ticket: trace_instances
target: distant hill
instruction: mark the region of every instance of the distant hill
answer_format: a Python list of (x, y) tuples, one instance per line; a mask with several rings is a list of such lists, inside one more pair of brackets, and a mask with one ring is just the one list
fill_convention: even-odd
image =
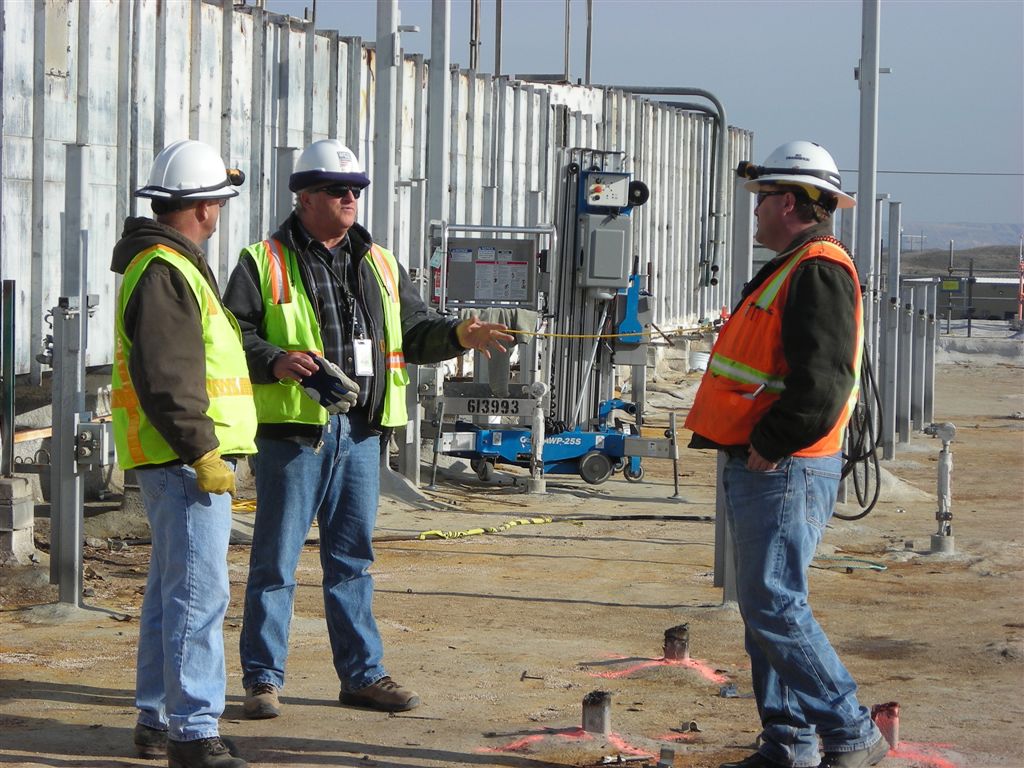
[[(902, 245), (904, 253), (911, 251), (948, 249), (950, 240), (954, 241), (954, 250), (970, 249), (984, 246), (1019, 245), (1021, 236), (1024, 232), (1024, 224), (928, 223), (909, 221), (902, 221), (902, 225), (904, 241)], [(887, 229), (883, 229), (883, 238), (887, 233)]]
[[(1019, 245), (987, 246), (960, 250), (954, 243), (953, 264), (954, 270), (968, 270), (973, 259), (975, 270), (998, 270), (1004, 276), (1017, 276), (1019, 267)], [(936, 276), (947, 275), (950, 262), (949, 247), (945, 249), (933, 249), (909, 252), (905, 250), (901, 253), (901, 273), (905, 276)], [(988, 276), (1001, 276), (989, 272)]]

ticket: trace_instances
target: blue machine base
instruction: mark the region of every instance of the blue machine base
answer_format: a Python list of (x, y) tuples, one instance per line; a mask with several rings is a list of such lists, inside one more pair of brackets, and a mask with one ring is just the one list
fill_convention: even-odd
[[(572, 430), (545, 437), (543, 454), (545, 474), (579, 474), (586, 481), (595, 484), (603, 483), (613, 471), (622, 470), (627, 480), (636, 481), (643, 478), (640, 456), (624, 456), (625, 433), (609, 428), (596, 431)], [(474, 450), (446, 451), (448, 455), (469, 459), (477, 469), (478, 475), (483, 476), (479, 468), (481, 462), (493, 463), (498, 462), (529, 468), (530, 464), (533, 431), (518, 427), (498, 429), (488, 429), (475, 424), (460, 421), (455, 424), (455, 432), (475, 432)]]

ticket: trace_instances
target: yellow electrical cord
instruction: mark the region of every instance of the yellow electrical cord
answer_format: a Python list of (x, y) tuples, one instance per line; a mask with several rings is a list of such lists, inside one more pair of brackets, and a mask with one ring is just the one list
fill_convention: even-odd
[(553, 519), (549, 517), (536, 517), (532, 518), (522, 518), (507, 521), (498, 526), (476, 528), (459, 531), (430, 530), (421, 532), (416, 538), (421, 541), (431, 538), (446, 539), (454, 539), (483, 534), (496, 534), (517, 526), (552, 523)]
[(642, 336), (649, 337), (653, 335), (650, 331), (627, 332), (607, 334), (573, 334), (537, 332), (509, 329), (507, 333), (544, 338), (563, 338), (582, 339), (613, 338), (637, 336)]

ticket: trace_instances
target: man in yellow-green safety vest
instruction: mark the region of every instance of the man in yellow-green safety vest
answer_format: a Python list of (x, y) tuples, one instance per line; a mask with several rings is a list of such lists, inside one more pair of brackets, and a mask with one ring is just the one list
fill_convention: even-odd
[(231, 494), (235, 491), (233, 458), (255, 452), (256, 413), (239, 327), (221, 302), (216, 282), (201, 246), (216, 231), (220, 210), (244, 179), (240, 171), (228, 171), (216, 151), (201, 142), (185, 140), (168, 145), (156, 157), (147, 185), (135, 194), (150, 199), (155, 219), (129, 217), (113, 253), (111, 269), (123, 275), (115, 315), (115, 357), (112, 376), (112, 413), (117, 458), (123, 469), (135, 469), (152, 535), (152, 555), (140, 619), (136, 688), (137, 721), (132, 736), (139, 757), (164, 759), (181, 768), (243, 768), (247, 765), (219, 735), (218, 720), (226, 705), (223, 620), (229, 601), (227, 554), (231, 525)]
[(294, 211), (269, 239), (245, 247), (227, 286), (225, 301), (242, 328), (259, 421), (255, 462), (257, 503), (240, 646), (247, 718), (275, 718), (280, 712), (297, 562), (311, 523), (318, 520), (326, 616), (334, 666), (341, 685), (340, 704), (395, 712), (418, 706), (420, 697), (389, 677), (382, 663), (383, 647), (372, 609), (373, 583), (368, 570), (374, 558), (371, 542), (378, 504), (382, 431), (406, 424), (406, 363), (432, 363), (458, 356), (468, 349), (488, 350), (514, 340), (502, 324), (444, 318), (428, 310), (401, 264), (356, 222), (359, 196), (370, 182), (354, 153), (335, 139), (314, 142), (301, 153), (288, 185), (296, 197)]

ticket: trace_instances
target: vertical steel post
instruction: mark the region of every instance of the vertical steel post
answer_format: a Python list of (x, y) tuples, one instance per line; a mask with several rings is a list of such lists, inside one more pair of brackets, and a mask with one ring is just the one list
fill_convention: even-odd
[[(860, 91), (860, 110), (858, 188), (858, 199), (861, 209), (858, 214), (856, 262), (863, 282), (870, 287), (873, 283), (874, 252), (877, 245), (874, 201), (876, 197), (877, 136), (880, 17), (880, 0), (862, 0), (862, 48), (858, 71), (858, 83)], [(865, 302), (865, 328), (874, 328), (873, 302)]]
[(427, 214), (428, 221), (447, 221), (448, 217), (451, 131), (450, 126), (451, 97), (450, 46), (450, 0), (433, 0), (431, 12), (431, 51), (428, 76), (428, 135), (431, 139), (427, 160), (428, 205)]
[(70, 143), (66, 148), (66, 171), (61, 293), (58, 305), (52, 311), (54, 335), (52, 392), (53, 408), (51, 451), (51, 583), (58, 584), (60, 602), (79, 605), (81, 598), (81, 517), (83, 513), (84, 494), (75, 454), (75, 439), (78, 415), (85, 410), (84, 383), (85, 323), (82, 313), (87, 311), (88, 217), (88, 147)]
[(565, 11), (564, 50), (564, 81), (568, 84), (570, 76), (570, 41), (571, 37), (570, 32), (570, 0), (565, 0)]
[[(857, 217), (857, 208), (839, 209), (837, 212), (840, 216), (839, 238), (847, 247), (850, 253), (857, 253), (856, 229)], [(851, 195), (856, 198), (858, 194), (855, 192)]]
[(397, 80), (400, 75), (401, 56), (398, 26), (400, 17), (397, 0), (378, 0), (376, 31), (377, 38), (376, 81), (374, 127), (374, 161), (371, 176), (374, 182), (371, 188), (373, 195), (373, 228), (376, 242), (388, 249), (393, 247), (394, 200), (396, 187), (395, 148), (395, 124), (397, 89)]
[(2, 375), (3, 395), (2, 432), (2, 450), (0, 450), (0, 477), (12, 477), (15, 418), (15, 347), (16, 331), (15, 290), (16, 284), (14, 280), (4, 280), (2, 286)]
[(84, 410), (84, 391), (83, 351), (81, 343), (84, 310), (78, 297), (64, 296), (53, 310), (54, 348), (53, 402), (54, 408), (51, 469), (51, 582), (58, 585), (59, 602), (77, 606), (81, 604), (82, 590), (82, 521), (84, 498), (82, 479), (78, 471), (75, 442), (79, 414)]
[(503, 0), (495, 0), (495, 43), (494, 78), (498, 78), (501, 74), (502, 20), (502, 9)]
[[(881, 231), (882, 213), (884, 203), (889, 197), (888, 193), (883, 193), (876, 196), (874, 215), (876, 224), (876, 241), (873, 252), (873, 262), (870, 283), (867, 287), (870, 298), (870, 310), (869, 315), (871, 323), (870, 328), (865, 324), (865, 336), (868, 341), (868, 349), (872, 368), (877, 371), (879, 363), (879, 352), (881, 289), (883, 281), (882, 271), (883, 253), (883, 243), (880, 232)], [(889, 249), (893, 248), (890, 241)]]
[(927, 330), (925, 340), (925, 349), (923, 422), (928, 425), (934, 421), (935, 356), (937, 331), (937, 321), (936, 317), (938, 296), (938, 279), (935, 279), (927, 288)]
[(899, 232), (901, 225), (901, 203), (892, 201), (889, 205), (889, 246), (884, 309), (880, 344), (879, 365), (876, 376), (880, 389), (881, 411), (881, 438), (882, 458), (887, 460), (895, 457), (896, 418), (900, 305), (899, 306), (901, 247)]
[(730, 284), (725, 288), (728, 290), (727, 301), (730, 311), (737, 302), (744, 286), (752, 277), (753, 219), (753, 195), (740, 184), (735, 184), (733, 194), (732, 247), (730, 273)]
[[(45, 193), (48, 185), (43, 182), (46, 170), (47, 132), (47, 64), (46, 55), (47, 21), (48, 15), (45, 0), (35, 0), (34, 25), (32, 46), (33, 66), (32, 140), (31, 149), (31, 177), (36, 183), (31, 184), (31, 261), (29, 287), (29, 325), (30, 349), (42, 350), (45, 334), (43, 328), (44, 261), (45, 229), (53, 214), (46, 204)], [(33, 384), (38, 385), (42, 383), (42, 367), (35, 355), (30, 355), (30, 379)]]
[(903, 288), (900, 293), (902, 308), (899, 314), (898, 367), (896, 415), (896, 426), (900, 443), (906, 443), (910, 441), (912, 358), (913, 321), (912, 288)]
[(590, 86), (591, 82), (592, 50), (593, 26), (593, 0), (587, 0), (587, 22), (586, 45), (585, 80), (585, 85)]
[(301, 150), (291, 147), (279, 147), (275, 149), (276, 160), (274, 164), (276, 169), (275, 194), (273, 201), (274, 208), (271, 213), (272, 219), (272, 229), (285, 220), (290, 214), (294, 205), (294, 197), (289, 188), (289, 179)]
[(714, 569), (713, 586), (723, 587), (723, 603), (736, 602), (737, 598), (735, 569), (731, 533), (727, 522), (723, 477), (728, 455), (723, 451), (717, 451), (716, 488)]
[(469, 69), (473, 71), (477, 70), (478, 66), (480, 41), (479, 36), (480, 20), (480, 0), (470, 0), (470, 27), (469, 60)]
[(927, 353), (926, 348), (928, 317), (928, 285), (914, 285), (913, 293), (914, 313), (914, 331), (912, 363), (912, 389), (911, 412), (914, 431), (922, 431), (925, 425), (924, 412), (924, 405), (926, 386), (926, 363)]

